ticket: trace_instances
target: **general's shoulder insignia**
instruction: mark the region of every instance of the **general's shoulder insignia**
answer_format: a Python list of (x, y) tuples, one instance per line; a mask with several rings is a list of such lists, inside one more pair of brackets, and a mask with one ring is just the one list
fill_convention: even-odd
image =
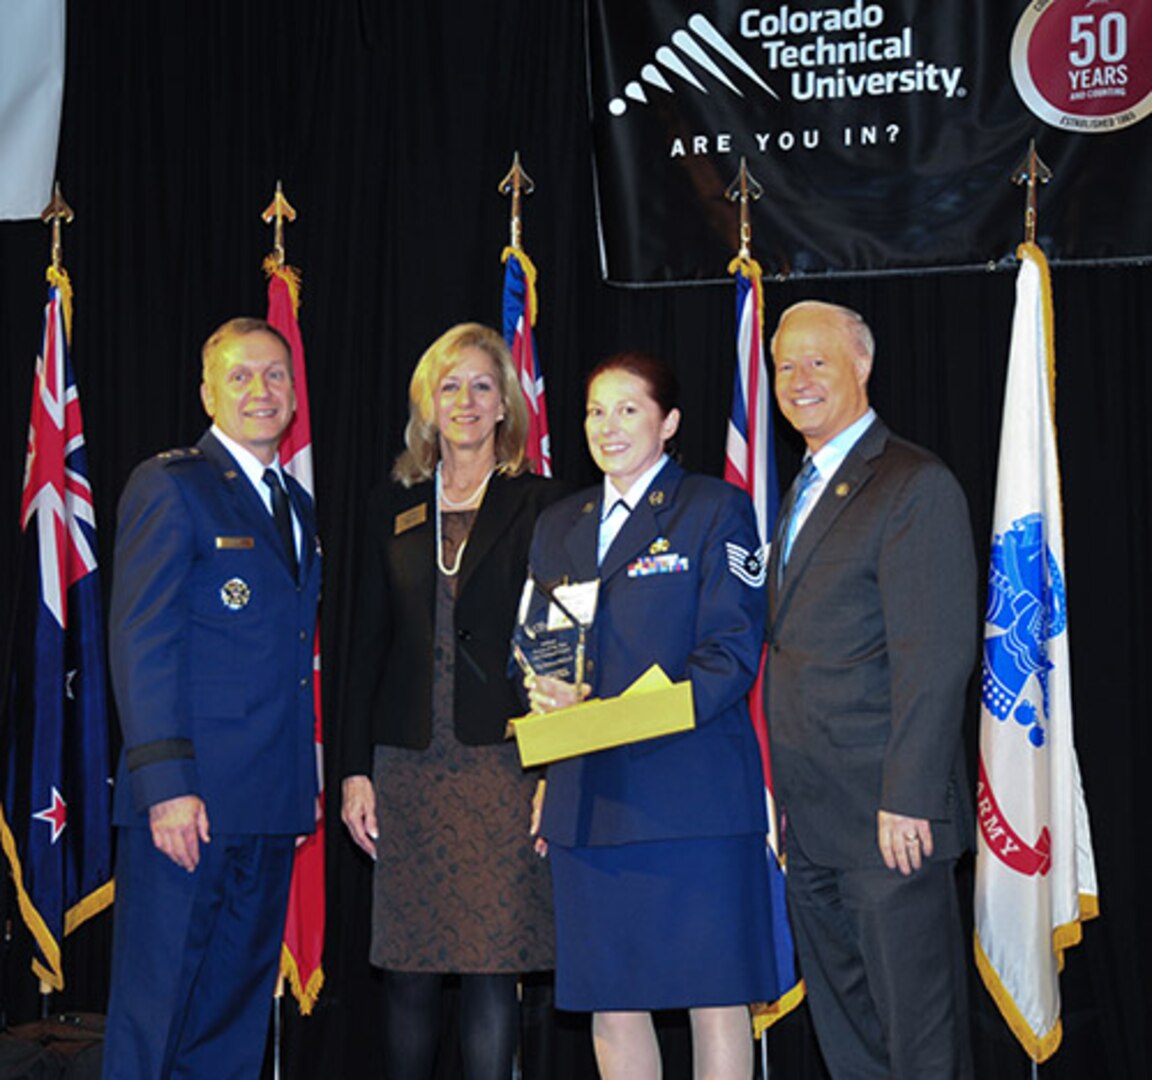
[(649, 493), (648, 500), (651, 507), (658, 507), (662, 505), (665, 499), (665, 495), (663, 490), (658, 489)]
[(224, 606), (230, 610), (238, 611), (246, 607), (251, 598), (251, 591), (249, 585), (241, 578), (231, 578), (223, 584), (220, 590), (220, 599)]
[(183, 448), (173, 448), (162, 452), (156, 455), (156, 459), (166, 464), (173, 464), (188, 461), (196, 461), (203, 457), (202, 452), (198, 447), (187, 447)]
[(734, 541), (727, 541), (725, 545), (729, 571), (742, 582), (752, 588), (762, 588), (765, 582), (766, 568), (765, 548), (750, 551)]

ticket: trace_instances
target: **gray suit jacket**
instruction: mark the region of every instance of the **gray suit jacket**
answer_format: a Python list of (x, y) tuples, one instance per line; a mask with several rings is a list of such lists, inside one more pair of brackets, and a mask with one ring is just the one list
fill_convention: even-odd
[(929, 452), (896, 437), (877, 419), (866, 431), (826, 487), (795, 540), (782, 580), (778, 580), (779, 541), (774, 543), (768, 570), (768, 663), (765, 689), (776, 796), (784, 816), (785, 846), (791, 834), (815, 863), (837, 867), (880, 865), (875, 814), (880, 809), (931, 820), (936, 858), (953, 858), (969, 845), (973, 825), (961, 743), (965, 690), (976, 657), (977, 585), (967, 501), (951, 472)]

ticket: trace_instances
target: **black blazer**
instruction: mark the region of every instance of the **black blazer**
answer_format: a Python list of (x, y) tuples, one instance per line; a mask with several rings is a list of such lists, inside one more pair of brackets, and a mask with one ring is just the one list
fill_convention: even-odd
[[(431, 742), (431, 723), (436, 567), (434, 485), (430, 480), (407, 489), (389, 481), (370, 496), (367, 523), (367, 549), (357, 585), (348, 699), (341, 740), (342, 775), (371, 775), (372, 747), (377, 744), (424, 750)], [(525, 711), (514, 680), (507, 676), (510, 639), (526, 571), (528, 551), (536, 519), (542, 509), (567, 492), (565, 485), (528, 474), (511, 478), (493, 475), (462, 557), (455, 607), (455, 732), (468, 745), (497, 744), (503, 739), (507, 720)]]

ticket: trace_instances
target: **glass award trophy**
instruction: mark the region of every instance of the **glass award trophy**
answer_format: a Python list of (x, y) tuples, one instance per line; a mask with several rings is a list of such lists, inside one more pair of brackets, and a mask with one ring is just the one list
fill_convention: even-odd
[(526, 675), (549, 676), (577, 685), (589, 681), (588, 638), (595, 615), (599, 581), (547, 584), (530, 572), (522, 593), (512, 647), (514, 657)]

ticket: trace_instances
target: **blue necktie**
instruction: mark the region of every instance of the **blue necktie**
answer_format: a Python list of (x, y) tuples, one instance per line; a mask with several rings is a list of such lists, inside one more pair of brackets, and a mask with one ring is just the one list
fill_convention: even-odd
[(782, 538), (783, 547), (778, 565), (782, 573), (790, 554), (799, 526), (802, 513), (811, 494), (813, 484), (819, 474), (812, 458), (808, 458), (795, 483), (795, 490), (786, 529)]

